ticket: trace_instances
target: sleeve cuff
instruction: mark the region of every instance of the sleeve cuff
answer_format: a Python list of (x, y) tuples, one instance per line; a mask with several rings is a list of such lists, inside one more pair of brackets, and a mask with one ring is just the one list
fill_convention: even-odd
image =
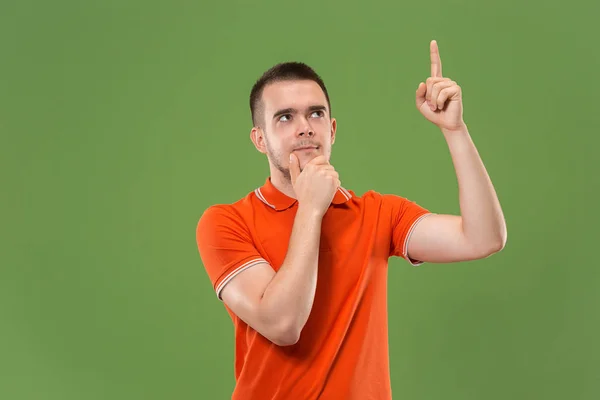
[(419, 260), (415, 259), (409, 257), (408, 252), (408, 244), (414, 230), (417, 224), (427, 216), (434, 215), (430, 211), (421, 215), (414, 221), (409, 230), (406, 236), (404, 247), (402, 253), (403, 257), (413, 266), (418, 266), (424, 264), (424, 261)]
[(237, 275), (243, 271), (261, 263), (269, 263), (265, 259), (261, 258), (256, 258), (239, 265), (222, 278), (215, 288), (218, 299), (222, 301), (221, 294), (224, 287)]

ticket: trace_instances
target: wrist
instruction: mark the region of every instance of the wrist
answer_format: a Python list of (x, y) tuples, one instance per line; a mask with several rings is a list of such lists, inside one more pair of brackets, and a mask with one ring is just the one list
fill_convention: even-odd
[(448, 138), (449, 136), (454, 135), (452, 136), (468, 135), (468, 129), (465, 123), (462, 123), (461, 125), (453, 129), (441, 128), (442, 133)]
[(298, 207), (297, 216), (301, 217), (301, 218), (309, 220), (320, 221), (323, 217), (326, 210), (319, 210), (309, 205), (306, 205), (299, 202)]
[(468, 146), (472, 141), (469, 133), (466, 127), (462, 128), (464, 129), (460, 129), (452, 130), (442, 129), (442, 132), (447, 143), (450, 148), (461, 148), (466, 145)]

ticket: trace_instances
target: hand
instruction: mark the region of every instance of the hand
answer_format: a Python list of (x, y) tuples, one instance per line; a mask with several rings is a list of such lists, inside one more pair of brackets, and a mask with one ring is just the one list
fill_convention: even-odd
[(448, 131), (460, 130), (464, 128), (465, 124), (463, 119), (462, 95), (460, 86), (455, 82), (448, 78), (442, 77), (442, 66), (437, 43), (434, 39), (430, 44), (431, 76), (427, 78), (426, 83), (421, 82), (418, 87), (416, 93), (416, 105), (418, 110), (430, 121), (442, 129)]
[(307, 207), (316, 213), (321, 217), (325, 214), (340, 184), (339, 175), (323, 155), (316, 157), (306, 164), (301, 173), (298, 159), (295, 154), (290, 154), (290, 170), (291, 182), (300, 207)]

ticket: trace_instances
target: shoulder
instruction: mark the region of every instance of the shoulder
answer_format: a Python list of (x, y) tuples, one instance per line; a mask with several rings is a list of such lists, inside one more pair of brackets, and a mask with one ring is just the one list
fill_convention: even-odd
[(220, 226), (238, 226), (242, 225), (247, 216), (250, 214), (255, 203), (254, 198), (256, 196), (254, 192), (251, 192), (242, 198), (232, 203), (220, 203), (211, 205), (202, 211), (197, 223), (197, 230), (208, 229), (213, 229)]
[(363, 202), (367, 205), (372, 205), (376, 204), (388, 206), (401, 205), (408, 203), (415, 203), (415, 201), (401, 195), (391, 193), (387, 193), (381, 192), (371, 189), (359, 196), (352, 192), (353, 197), (354, 201)]
[(360, 207), (366, 212), (371, 214), (375, 213), (385, 220), (388, 220), (395, 224), (400, 220), (411, 219), (417, 215), (429, 212), (424, 206), (409, 198), (398, 194), (380, 192), (375, 190), (368, 190), (361, 196), (356, 196), (354, 200), (361, 203)]

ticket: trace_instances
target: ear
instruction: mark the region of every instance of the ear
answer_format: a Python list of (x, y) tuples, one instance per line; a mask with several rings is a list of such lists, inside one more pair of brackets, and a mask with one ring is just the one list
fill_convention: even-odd
[(259, 127), (253, 127), (250, 133), (250, 136), (251, 140), (258, 151), (264, 154), (266, 154), (266, 148), (264, 134), (263, 130)]
[(337, 122), (335, 118), (332, 118), (331, 123), (331, 144), (333, 145), (335, 141), (337, 126)]

